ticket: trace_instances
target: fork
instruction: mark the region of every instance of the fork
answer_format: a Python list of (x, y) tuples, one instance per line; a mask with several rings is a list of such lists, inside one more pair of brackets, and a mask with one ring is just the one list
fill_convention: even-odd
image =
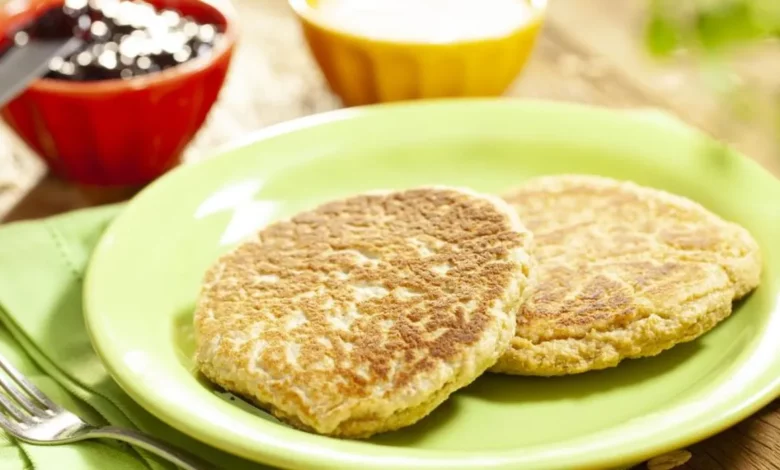
[(0, 393), (0, 404), (7, 414), (0, 413), (0, 427), (18, 440), (37, 445), (54, 445), (65, 444), (88, 439), (108, 438), (125, 442), (146, 450), (186, 470), (211, 470), (215, 467), (190, 454), (163, 443), (137, 431), (112, 426), (98, 427), (90, 425), (74, 414), (54, 403), (15, 368), (0, 354), (0, 367), (9, 377), (0, 374), (0, 386), (7, 394)]

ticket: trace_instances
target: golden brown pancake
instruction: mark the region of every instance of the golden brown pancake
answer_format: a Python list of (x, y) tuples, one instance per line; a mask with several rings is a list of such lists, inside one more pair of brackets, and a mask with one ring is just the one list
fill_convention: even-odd
[(741, 298), (758, 285), (761, 267), (759, 246), (744, 228), (723, 220), (690, 200), (658, 190), (601, 177), (565, 175), (537, 178), (504, 196), (536, 238), (537, 279), (529, 288), (529, 297), (518, 314), (516, 335), (509, 350), (491, 370), (511, 374), (551, 376), (577, 373), (616, 366), (623, 359), (655, 355), (677, 344), (695, 339), (712, 328), (731, 313), (733, 300)]
[(217, 261), (207, 273), (195, 316), (198, 367), (207, 378), (229, 391), (247, 397), (293, 426), (323, 434), (360, 438), (410, 425), (427, 415), (457, 389), (467, 385), (497, 361), (513, 337), (517, 311), (529, 276), (531, 234), (523, 227), (514, 211), (502, 200), (459, 189), (425, 188), (397, 192), (365, 194), (330, 203), (269, 226)]

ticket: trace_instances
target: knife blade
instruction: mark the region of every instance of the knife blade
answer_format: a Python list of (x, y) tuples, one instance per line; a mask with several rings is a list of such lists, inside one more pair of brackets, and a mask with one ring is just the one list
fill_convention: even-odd
[(17, 96), (28, 87), (31, 82), (45, 74), (51, 59), (58, 56), (64, 57), (78, 50), (83, 44), (83, 39), (74, 36), (63, 38), (32, 38), (24, 45), (12, 45), (8, 51), (0, 57), (0, 108)]

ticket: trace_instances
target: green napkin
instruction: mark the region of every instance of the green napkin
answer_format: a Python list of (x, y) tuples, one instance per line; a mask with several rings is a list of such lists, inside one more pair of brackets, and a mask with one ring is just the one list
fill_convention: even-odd
[[(40, 221), (15, 223), (0, 229), (0, 352), (55, 401), (95, 425), (113, 425), (138, 429), (197, 454), (221, 468), (232, 470), (269, 469), (224, 453), (188, 437), (164, 424), (135, 403), (110, 377), (92, 348), (83, 322), (81, 297), (83, 276), (90, 255), (101, 234), (122, 206), (107, 206), (101, 208), (78, 211)], [(96, 440), (60, 446), (34, 446), (21, 443), (0, 431), (0, 470), (107, 470), (174, 469), (171, 465), (142, 450), (114, 442)]]

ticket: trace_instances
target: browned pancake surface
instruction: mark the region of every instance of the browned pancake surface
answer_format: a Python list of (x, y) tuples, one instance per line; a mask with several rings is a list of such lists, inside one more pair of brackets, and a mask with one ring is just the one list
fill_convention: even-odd
[(347, 436), (364, 436), (410, 424), (428, 413), (456, 389), (470, 382), (499, 358), (513, 337), (516, 311), (528, 275), (530, 234), (522, 227), (513, 211), (501, 201), (454, 189), (432, 188), (381, 194), (363, 195), (332, 203), (272, 225), (219, 260), (207, 274), (196, 314), (199, 367), (207, 377), (229, 390), (249, 397), (289, 423), (323, 433)]
[(535, 375), (558, 375), (614, 366), (624, 358), (654, 355), (680, 342), (691, 340), (705, 332), (730, 313), (732, 301), (743, 296), (758, 285), (760, 273), (760, 256), (757, 244), (745, 229), (723, 220), (692, 201), (657, 190), (601, 177), (567, 175), (539, 178), (504, 196), (535, 236), (538, 266), (536, 282), (518, 317), (516, 337), (510, 350), (492, 370), (501, 372)]

